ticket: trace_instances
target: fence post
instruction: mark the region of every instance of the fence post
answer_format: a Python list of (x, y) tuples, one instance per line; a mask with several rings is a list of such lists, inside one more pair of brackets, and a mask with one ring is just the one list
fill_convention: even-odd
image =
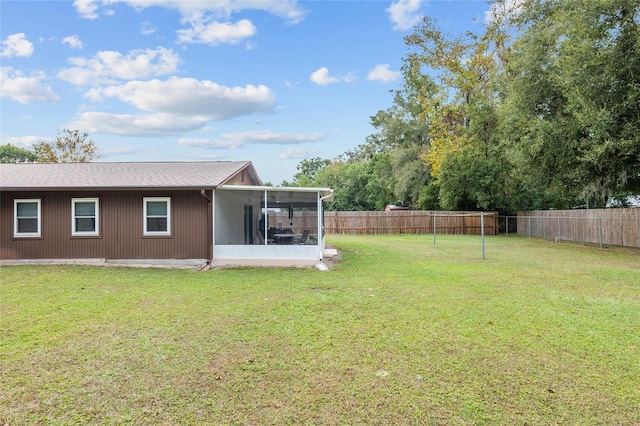
[(483, 261), (485, 258), (485, 245), (484, 234), (485, 236), (484, 227), (484, 212), (481, 212), (481, 224), (482, 242), (482, 255)]
[(600, 217), (598, 217), (599, 229), (599, 247), (602, 248), (603, 244), (602, 225), (602, 218)]
[(435, 246), (436, 244), (436, 215), (434, 211), (433, 216), (433, 220), (434, 218), (433, 225), (433, 242)]

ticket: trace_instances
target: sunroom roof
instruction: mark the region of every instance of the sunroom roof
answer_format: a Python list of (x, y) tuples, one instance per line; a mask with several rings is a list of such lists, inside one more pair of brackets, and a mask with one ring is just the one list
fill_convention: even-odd
[(262, 191), (266, 191), (270, 193), (319, 193), (323, 200), (330, 201), (333, 199), (334, 194), (334, 190), (329, 188), (315, 187), (284, 187), (262, 186), (232, 185), (222, 185), (217, 189), (226, 190), (255, 191), (259, 192)]

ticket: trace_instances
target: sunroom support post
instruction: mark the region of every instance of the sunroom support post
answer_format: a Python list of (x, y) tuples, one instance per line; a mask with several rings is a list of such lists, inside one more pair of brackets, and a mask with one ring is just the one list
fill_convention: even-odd
[(210, 233), (211, 243), (209, 248), (211, 251), (211, 263), (213, 263), (213, 257), (215, 252), (214, 247), (215, 249), (215, 222), (216, 200), (216, 190), (211, 190), (211, 201), (210, 203), (211, 209), (209, 217), (210, 223), (210, 229), (207, 230), (211, 232)]
[(262, 236), (264, 241), (264, 245), (267, 246), (268, 244), (268, 231), (269, 227), (268, 218), (268, 192), (265, 188), (264, 193), (264, 209), (262, 213), (264, 216), (264, 229), (260, 231), (264, 233), (263, 234)]
[(319, 261), (323, 261), (323, 240), (322, 217), (322, 213), (323, 215), (322, 206), (323, 202), (321, 198), (321, 194), (319, 191), (317, 194), (317, 206), (316, 210), (317, 214), (317, 243), (318, 257)]

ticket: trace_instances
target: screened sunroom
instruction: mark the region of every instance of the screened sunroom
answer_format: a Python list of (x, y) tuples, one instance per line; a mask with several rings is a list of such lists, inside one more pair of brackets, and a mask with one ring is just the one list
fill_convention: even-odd
[(325, 245), (323, 203), (332, 199), (333, 191), (327, 188), (279, 187), (224, 185), (214, 191), (213, 232), (214, 237), (213, 250), (213, 263), (217, 265), (232, 264), (263, 265), (267, 264), (280, 265), (312, 265), (322, 262)]

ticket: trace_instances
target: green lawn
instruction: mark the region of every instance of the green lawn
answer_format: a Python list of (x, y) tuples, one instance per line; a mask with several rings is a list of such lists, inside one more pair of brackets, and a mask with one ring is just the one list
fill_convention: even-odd
[(565, 424), (640, 424), (640, 251), (602, 249), (513, 237), (489, 237), (486, 243), (487, 260), (482, 260), (479, 236), (439, 236), (435, 247), (431, 236), (406, 236), (330, 236), (329, 242), (341, 249), (341, 260), (332, 270), (246, 268), (206, 271), (66, 266), (30, 266), (2, 267), (0, 276), (0, 425), (47, 424), (510, 424), (526, 425)]

